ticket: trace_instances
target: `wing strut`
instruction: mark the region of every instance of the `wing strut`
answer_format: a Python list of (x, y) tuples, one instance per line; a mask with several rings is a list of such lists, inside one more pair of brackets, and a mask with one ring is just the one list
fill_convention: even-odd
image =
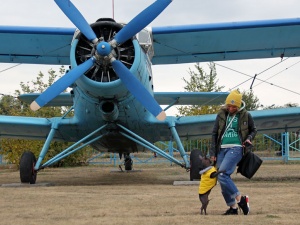
[(179, 149), (180, 154), (183, 159), (185, 163), (185, 167), (186, 169), (190, 169), (190, 164), (188, 158), (188, 156), (185, 151), (181, 141), (180, 140), (179, 136), (175, 128), (175, 125), (173, 124), (171, 125), (169, 125), (170, 131), (171, 129), (172, 134), (175, 139), (177, 146)]
[[(120, 135), (121, 134), (127, 138), (156, 153), (174, 163), (181, 166), (186, 168), (189, 169), (189, 162), (184, 159), (187, 157), (183, 157), (185, 164), (181, 162), (172, 156), (168, 154), (154, 145), (136, 134), (129, 130), (125, 127), (119, 124), (116, 124), (121, 128), (126, 132), (124, 132), (120, 131)], [(180, 154), (182, 155), (186, 155), (185, 152), (184, 154)]]
[[(95, 134), (99, 132), (105, 128), (108, 124), (105, 124), (80, 140), (58, 154), (51, 159), (44, 163), (40, 169), (50, 166), (64, 158), (77, 151), (91, 144), (99, 139), (100, 139), (104, 136), (102, 135), (97, 135), (96, 138), (94, 138), (86, 142), (85, 141), (92, 137)], [(80, 145), (81, 144), (83, 145)]]

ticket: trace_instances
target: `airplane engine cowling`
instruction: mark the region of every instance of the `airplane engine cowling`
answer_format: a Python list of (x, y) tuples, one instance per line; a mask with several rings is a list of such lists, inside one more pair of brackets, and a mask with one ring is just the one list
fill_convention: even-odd
[[(89, 95), (89, 97), (105, 99), (125, 99), (129, 92), (113, 69), (109, 58), (97, 55), (97, 60), (89, 70), (84, 73), (84, 76), (82, 76), (76, 81), (76, 85), (85, 93)], [(90, 59), (94, 55), (96, 50), (94, 45), (90, 43), (83, 34), (78, 31), (74, 33), (74, 38), (72, 42), (70, 57), (71, 67), (74, 68)], [(121, 62), (134, 73), (137, 65), (135, 67), (136, 61), (136, 54), (139, 50), (139, 46), (136, 42), (135, 37), (132, 38), (113, 49), (112, 53), (114, 58)], [(95, 23), (90, 25), (91, 27), (99, 39), (99, 43), (102, 40), (109, 42), (120, 29), (122, 29), (123, 25), (117, 23), (111, 19), (100, 19)]]
[(100, 107), (100, 112), (101, 110), (103, 120), (108, 121), (114, 121), (118, 118), (119, 114), (119, 111), (117, 106), (116, 103), (109, 101), (105, 101), (101, 103), (99, 107)]
[[(88, 70), (85, 74), (85, 76), (94, 81), (103, 83), (108, 82), (112, 82), (119, 79), (118, 75), (114, 71), (110, 62), (109, 59), (104, 58), (97, 61), (92, 68)], [(100, 41), (104, 41), (109, 42), (119, 30), (121, 30), (123, 26), (117, 23), (112, 19), (99, 19), (96, 23), (92, 24), (91, 23), (91, 27)], [(74, 53), (75, 55), (76, 64), (78, 65), (84, 62), (90, 58), (94, 54), (96, 50), (81, 32), (76, 37), (78, 40), (78, 42)], [(134, 61), (135, 50), (131, 38), (129, 40), (114, 48), (114, 57), (118, 60), (120, 60), (129, 70), (132, 65)]]

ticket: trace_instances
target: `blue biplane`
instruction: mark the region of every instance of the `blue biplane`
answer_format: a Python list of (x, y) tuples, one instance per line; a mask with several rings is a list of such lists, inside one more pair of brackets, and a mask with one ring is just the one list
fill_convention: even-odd
[[(54, 0), (57, 5), (77, 28), (24, 27), (16, 26), (0, 26), (0, 63), (16, 63), (70, 65), (71, 70), (58, 80), (43, 93), (24, 94), (19, 97), (22, 101), (29, 102), (32, 110), (37, 110), (41, 107), (54, 106), (70, 106), (74, 113), (72, 117), (63, 116), (59, 118), (42, 118), (11, 116), (0, 116), (0, 138), (10, 138), (46, 140), (37, 159), (31, 152), (24, 152), (20, 162), (20, 172), (21, 182), (35, 184), (38, 170), (53, 164), (72, 153), (88, 145), (101, 152), (116, 152), (130, 157), (130, 153), (148, 149), (185, 168), (190, 169), (190, 161), (180, 140), (194, 139), (210, 135), (216, 115), (206, 115), (179, 117), (167, 116), (161, 105), (168, 105), (168, 108), (175, 105), (219, 104), (223, 103), (228, 93), (224, 92), (210, 93), (200, 93), (176, 92), (153, 92), (152, 65), (232, 60), (241, 59), (285, 57), (300, 56), (300, 19), (289, 19), (243, 22), (161, 27), (147, 27), (173, 0), (157, 0), (126, 24), (119, 23), (112, 19), (104, 18), (89, 24), (70, 0)], [(269, 110), (252, 111), (259, 132), (280, 132), (300, 128), (300, 107)], [(46, 162), (42, 162), (53, 140), (58, 141), (74, 142), (74, 144)], [(167, 141), (171, 139), (175, 141), (183, 161), (175, 158), (153, 145), (157, 141)], [(72, 88), (68, 94), (63, 92), (68, 88)]]

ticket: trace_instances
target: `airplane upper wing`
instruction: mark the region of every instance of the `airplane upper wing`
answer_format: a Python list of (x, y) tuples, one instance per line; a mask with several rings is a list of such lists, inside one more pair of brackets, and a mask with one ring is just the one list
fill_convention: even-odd
[(41, 64), (66, 65), (70, 65), (70, 46), (75, 29), (73, 28), (62, 28), (40, 27), (29, 27), (7, 26), (0, 26), (0, 62), (7, 63), (18, 63)]
[(152, 64), (167, 64), (218, 61), (260, 58), (285, 57), (300, 56), (300, 18), (295, 19), (267, 20), (263, 21), (239, 22), (211, 24), (193, 25), (158, 27), (152, 27), (154, 47), (154, 56), (152, 60)]
[[(188, 63), (206, 61), (218, 61), (259, 58), (285, 57), (296, 56), (300, 56), (300, 18), (293, 19), (268, 20), (260, 21), (205, 24), (176, 26), (160, 27), (152, 27), (154, 55), (152, 59), (152, 64), (167, 64)], [(10, 63), (52, 64), (61, 65), (69, 65), (70, 44), (76, 28), (27, 27), (9, 26), (0, 26), (0, 61)]]

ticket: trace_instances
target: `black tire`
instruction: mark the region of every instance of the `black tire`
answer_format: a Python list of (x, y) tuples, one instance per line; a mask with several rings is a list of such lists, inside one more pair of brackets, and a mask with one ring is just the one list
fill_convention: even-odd
[(34, 167), (36, 163), (36, 159), (35, 155), (31, 152), (29, 151), (25, 151), (22, 155), (20, 161), (20, 179), (22, 183), (26, 183), (35, 184), (37, 175), (37, 173), (34, 169)]
[(200, 177), (199, 171), (204, 168), (203, 167), (201, 160), (199, 156), (203, 156), (202, 152), (200, 150), (196, 149), (195, 149), (191, 151), (190, 158), (190, 181), (198, 180), (202, 179)]

